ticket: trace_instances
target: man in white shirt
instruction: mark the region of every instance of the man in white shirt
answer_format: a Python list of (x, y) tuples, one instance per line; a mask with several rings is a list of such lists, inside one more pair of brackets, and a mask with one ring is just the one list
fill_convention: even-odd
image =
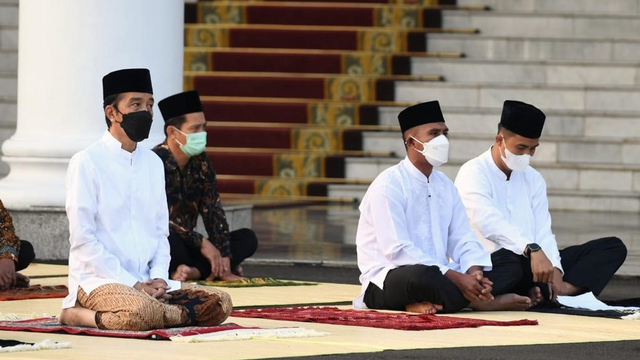
[(540, 173), (528, 165), (537, 148), (545, 120), (544, 113), (532, 105), (517, 101), (507, 100), (504, 104), (498, 132), (492, 147), (484, 153), (464, 164), (459, 171), (455, 181), (472, 226), (478, 238), (492, 255), (512, 264), (513, 271), (521, 276), (521, 280), (510, 290), (522, 295), (527, 294), (533, 301), (532, 306), (549, 300), (554, 301), (557, 295), (576, 295), (589, 291), (598, 296), (625, 259), (627, 249), (620, 239), (611, 237), (591, 241), (585, 244), (559, 250), (552, 230), (545, 182)]
[(145, 69), (125, 69), (110, 73), (103, 78), (104, 111), (108, 128), (100, 140), (71, 158), (68, 170), (66, 208), (69, 224), (70, 239), (69, 274), (69, 294), (64, 300), (60, 321), (65, 324), (116, 330), (147, 330), (157, 328), (192, 325), (216, 325), (225, 320), (232, 308), (228, 294), (188, 288), (177, 281), (167, 280), (170, 256), (168, 239), (168, 216), (164, 184), (164, 168), (162, 162), (152, 151), (136, 144), (148, 137), (152, 121), (154, 99), (149, 71)]
[(448, 131), (438, 101), (431, 101), (410, 107), (402, 111), (398, 117), (408, 155), (398, 164), (384, 171), (372, 182), (360, 205), (361, 214), (356, 237), (358, 264), (361, 271), (362, 294), (354, 300), (354, 308), (401, 310), (421, 313), (456, 312), (467, 306), (484, 310), (513, 309), (524, 309), (529, 306), (530, 298), (512, 295), (493, 297), (492, 290), (494, 285), (485, 271), (491, 270), (490, 256), (476, 239), (468, 223), (462, 202), (454, 185), (444, 174), (433, 169), (448, 161)]

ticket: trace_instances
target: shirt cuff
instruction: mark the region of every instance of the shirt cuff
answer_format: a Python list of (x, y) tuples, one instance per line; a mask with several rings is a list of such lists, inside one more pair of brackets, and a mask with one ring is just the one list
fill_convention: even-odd
[(555, 259), (550, 259), (551, 262), (554, 267), (559, 269), (564, 276), (564, 271), (561, 264), (561, 259), (559, 258), (553, 258)]
[(156, 279), (156, 278), (165, 280), (166, 282), (168, 279), (168, 274), (167, 269), (163, 269), (160, 267), (154, 267), (150, 269), (150, 278), (152, 279)]
[(120, 280), (121, 283), (128, 286), (133, 288), (138, 281), (137, 279), (125, 271), (124, 270), (122, 271), (126, 273), (126, 275), (122, 276)]
[(438, 265), (439, 268), (442, 274), (444, 275), (451, 269), (448, 266), (444, 265)]

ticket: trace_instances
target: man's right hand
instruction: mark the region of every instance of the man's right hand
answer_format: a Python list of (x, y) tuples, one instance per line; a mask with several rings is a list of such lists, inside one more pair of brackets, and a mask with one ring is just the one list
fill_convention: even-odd
[(153, 297), (157, 299), (161, 302), (165, 302), (171, 298), (171, 295), (167, 294), (167, 292), (170, 288), (163, 280), (151, 279), (144, 282), (136, 282), (133, 287), (137, 290), (142, 291)]
[(553, 282), (554, 267), (543, 251), (544, 250), (539, 250), (530, 254), (531, 265), (531, 269), (533, 274), (533, 282), (548, 283)]
[(13, 288), (16, 284), (16, 280), (15, 261), (11, 259), (7, 258), (2, 258), (0, 261), (0, 290), (5, 290)]
[(203, 237), (202, 244), (200, 250), (202, 255), (210, 262), (211, 266), (211, 274), (205, 279), (210, 281), (224, 274), (224, 266), (221, 254), (217, 248), (207, 239)]
[(448, 278), (456, 285), (466, 299), (472, 302), (485, 302), (493, 300), (492, 294), (485, 289), (476, 275), (463, 274), (453, 270), (450, 270), (444, 275)]

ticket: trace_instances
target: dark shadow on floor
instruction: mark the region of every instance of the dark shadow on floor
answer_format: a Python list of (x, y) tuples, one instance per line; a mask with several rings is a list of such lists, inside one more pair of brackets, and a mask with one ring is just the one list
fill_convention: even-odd
[(300, 359), (311, 360), (328, 360), (415, 359), (460, 360), (464, 359), (485, 360), (537, 360), (546, 359), (551, 360), (570, 359), (591, 360), (614, 359), (640, 359), (640, 341), (617, 341), (615, 342), (600, 342), (542, 345), (501, 346), (414, 350), (390, 350), (374, 353), (359, 353), (305, 357), (288, 357), (287, 360), (296, 360)]

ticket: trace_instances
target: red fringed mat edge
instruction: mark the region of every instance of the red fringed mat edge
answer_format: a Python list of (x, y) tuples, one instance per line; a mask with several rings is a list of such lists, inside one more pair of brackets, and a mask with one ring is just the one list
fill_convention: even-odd
[(0, 291), (0, 301), (21, 300), (35, 299), (52, 298), (65, 298), (68, 294), (68, 290), (67, 286), (63, 285), (46, 286), (40, 285), (33, 285), (27, 288), (18, 288), (2, 291)]
[(525, 319), (510, 321), (501, 321), (423, 314), (410, 314), (399, 312), (380, 312), (372, 310), (362, 310), (340, 309), (333, 307), (295, 307), (291, 308), (269, 308), (232, 311), (231, 316), (235, 317), (256, 318), (262, 318), (274, 320), (297, 321), (340, 325), (369, 327), (402, 330), (428, 330), (462, 328), (485, 326), (505, 326), (538, 325), (538, 321)]
[(86, 335), (125, 338), (154, 339), (168, 339), (173, 336), (189, 336), (223, 331), (243, 329), (260, 329), (257, 327), (245, 327), (232, 323), (223, 324), (218, 326), (206, 327), (185, 327), (160, 329), (145, 331), (130, 331), (102, 330), (94, 328), (61, 325), (56, 317), (49, 317), (43, 318), (15, 321), (0, 321), (0, 330), (11, 331), (28, 331), (46, 333), (65, 333), (75, 335)]

